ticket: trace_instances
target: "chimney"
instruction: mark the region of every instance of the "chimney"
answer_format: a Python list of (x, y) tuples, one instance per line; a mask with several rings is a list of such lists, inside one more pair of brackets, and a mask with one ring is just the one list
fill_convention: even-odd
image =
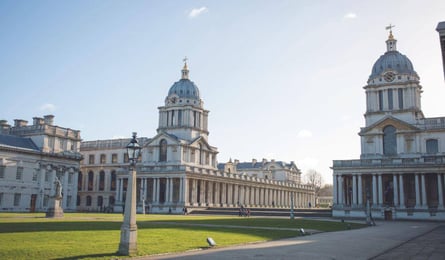
[(54, 115), (46, 115), (45, 114), (44, 119), (45, 124), (49, 125), (53, 125), (54, 119)]
[(39, 125), (43, 125), (44, 123), (44, 119), (40, 117), (33, 117), (33, 125), (37, 126)]
[(239, 164), (239, 160), (237, 159), (235, 159), (234, 162), (235, 165)]
[(15, 119), (14, 122), (14, 127), (22, 127), (27, 126), (28, 121), (20, 119)]
[(258, 162), (257, 161), (256, 159), (252, 159), (252, 165), (254, 165)]
[(262, 161), (263, 166), (266, 162), (267, 164), (267, 159), (263, 158)]
[(7, 120), (0, 120), (0, 134), (9, 134), (10, 130), (10, 126), (7, 122)]

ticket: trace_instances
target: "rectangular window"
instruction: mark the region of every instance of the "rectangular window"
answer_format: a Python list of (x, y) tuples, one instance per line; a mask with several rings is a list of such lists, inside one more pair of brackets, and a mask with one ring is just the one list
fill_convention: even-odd
[(105, 164), (106, 162), (106, 155), (105, 154), (101, 154), (100, 157), (100, 162), (101, 164)]
[(49, 182), (50, 176), (50, 172), (46, 171), (45, 174), (45, 182)]
[(4, 165), (0, 166), (0, 177), (1, 179), (4, 178), (6, 166), (2, 166)]
[(392, 89), (388, 89), (388, 106), (389, 110), (392, 110), (393, 108), (393, 91)]
[(21, 166), (17, 167), (16, 178), (16, 180), (22, 180), (23, 176), (23, 167), (19, 167)]
[(379, 110), (382, 111), (383, 109), (383, 93), (380, 89), (380, 91), (378, 91), (379, 101)]
[(33, 172), (32, 180), (33, 182), (37, 181), (38, 177), (38, 174), (39, 170), (37, 170)]
[(118, 155), (116, 154), (112, 154), (112, 163), (114, 164), (118, 163)]
[(20, 205), (21, 195), (20, 193), (15, 193), (14, 196), (14, 206), (18, 206)]
[(398, 97), (399, 109), (403, 109), (404, 108), (403, 99), (403, 89), (398, 89)]
[(93, 155), (89, 155), (89, 164), (94, 164), (95, 158), (95, 156)]
[(3, 204), (3, 193), (0, 193), (0, 206), (4, 205)]
[(128, 153), (124, 153), (124, 163), (128, 163), (129, 161)]

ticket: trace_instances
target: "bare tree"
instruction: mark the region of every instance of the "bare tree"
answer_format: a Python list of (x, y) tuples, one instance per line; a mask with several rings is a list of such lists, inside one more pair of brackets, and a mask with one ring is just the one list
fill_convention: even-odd
[(321, 174), (315, 170), (311, 169), (307, 171), (305, 175), (305, 179), (306, 183), (314, 187), (315, 192), (315, 196), (318, 197), (319, 195), (319, 193), (323, 183), (323, 179)]

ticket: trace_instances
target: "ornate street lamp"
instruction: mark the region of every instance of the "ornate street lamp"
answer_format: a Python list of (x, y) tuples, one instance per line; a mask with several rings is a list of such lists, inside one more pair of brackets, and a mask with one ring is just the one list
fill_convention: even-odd
[(130, 142), (126, 147), (129, 161), (130, 163), (128, 183), (127, 192), (125, 203), (124, 221), (121, 227), (121, 232), (119, 248), (118, 253), (121, 255), (135, 255), (137, 252), (137, 236), (136, 213), (136, 163), (141, 153), (141, 148), (137, 141), (136, 137), (137, 133), (133, 132), (132, 140)]

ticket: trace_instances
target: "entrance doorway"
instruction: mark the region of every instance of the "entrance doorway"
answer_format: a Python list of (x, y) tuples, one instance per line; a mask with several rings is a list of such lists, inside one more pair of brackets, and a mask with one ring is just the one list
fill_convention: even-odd
[(35, 212), (36, 202), (37, 198), (37, 194), (32, 194), (31, 196), (30, 207), (30, 211), (31, 213)]

